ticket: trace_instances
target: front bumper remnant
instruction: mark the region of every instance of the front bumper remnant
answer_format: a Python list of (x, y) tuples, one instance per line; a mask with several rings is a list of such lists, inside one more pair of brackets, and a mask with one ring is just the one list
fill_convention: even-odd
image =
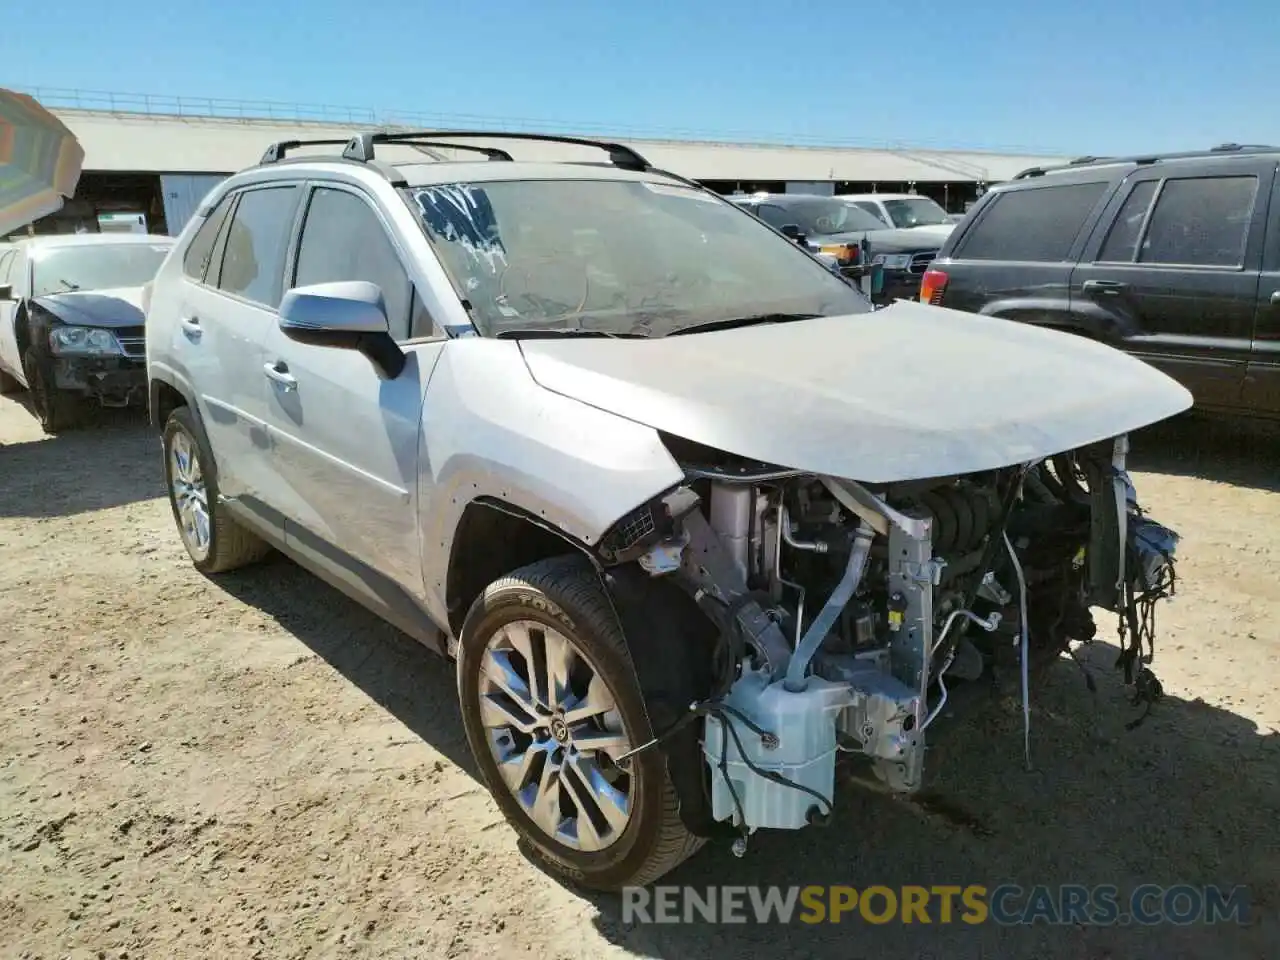
[(145, 405), (147, 399), (145, 365), (142, 361), (123, 357), (60, 357), (53, 362), (54, 384), (58, 389), (81, 394), (99, 401), (103, 406), (118, 407)]

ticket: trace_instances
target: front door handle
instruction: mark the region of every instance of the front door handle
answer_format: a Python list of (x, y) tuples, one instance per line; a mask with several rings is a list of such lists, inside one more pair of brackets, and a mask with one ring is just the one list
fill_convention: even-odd
[(191, 339), (198, 339), (202, 332), (200, 322), (196, 317), (180, 317), (180, 325), (184, 333)]
[(1115, 296), (1127, 289), (1127, 285), (1121, 282), (1092, 279), (1084, 281), (1082, 288), (1083, 292), (1090, 294), (1097, 294)]
[(1270, 296), (1270, 304), (1276, 306), (1280, 306), (1280, 290), (1278, 290), (1273, 292)]
[(264, 364), (264, 372), (267, 377), (280, 386), (287, 392), (297, 390), (297, 380), (288, 371), (287, 365), (282, 361)]

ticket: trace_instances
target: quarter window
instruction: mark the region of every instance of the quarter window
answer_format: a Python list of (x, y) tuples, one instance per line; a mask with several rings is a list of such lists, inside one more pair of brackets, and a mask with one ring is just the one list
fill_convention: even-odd
[(995, 196), (961, 241), (955, 256), (962, 259), (1032, 262), (1049, 262), (1066, 260), (1081, 228), (1106, 187), (1106, 182), (1089, 182), (1009, 190)]
[(391, 334), (398, 340), (408, 338), (410, 329), (410, 311), (413, 300), (412, 284), (382, 223), (366, 201), (348, 191), (317, 187), (312, 194), (305, 219), (297, 261), (294, 283), (299, 286), (321, 283), (360, 280), (376, 284), (382, 291)]
[(218, 235), (235, 196), (230, 194), (223, 197), (198, 229), (192, 239), (183, 258), (184, 273), (189, 277), (198, 281), (204, 281), (211, 260)]
[(282, 298), (283, 270), (286, 250), (300, 191), (296, 185), (251, 189), (242, 194), (226, 236), (225, 249), (217, 282), (218, 288), (275, 309)]
[(1141, 244), (1138, 259), (1142, 263), (1234, 267), (1242, 266), (1258, 182), (1255, 176), (1174, 179), (1166, 180), (1156, 200), (1146, 235)]

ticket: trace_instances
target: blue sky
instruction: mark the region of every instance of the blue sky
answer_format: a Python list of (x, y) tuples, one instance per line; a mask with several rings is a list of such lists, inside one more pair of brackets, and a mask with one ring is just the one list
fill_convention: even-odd
[(734, 3), (598, 0), (462, 0), (448, 4), (423, 0), (224, 0), (203, 4), (141, 0), (4, 0), (0, 31), (0, 85), (297, 102), (372, 108), (382, 116), (409, 113), (538, 119), (563, 128), (586, 125), (659, 133), (987, 148), (1023, 147), (1070, 154), (1202, 147), (1225, 141), (1280, 141), (1279, 87), (1280, 17), (1272, 0), (1133, 0), (1123, 5), (1094, 0), (962, 0), (946, 3), (850, 3), (743, 0)]

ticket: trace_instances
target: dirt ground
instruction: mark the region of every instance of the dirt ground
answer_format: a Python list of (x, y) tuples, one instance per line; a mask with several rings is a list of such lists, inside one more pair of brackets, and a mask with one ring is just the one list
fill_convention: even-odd
[(1136, 439), (1137, 486), (1151, 512), (1183, 533), (1180, 595), (1163, 609), (1156, 669), (1168, 695), (1142, 727), (1125, 731), (1134, 714), (1112, 669), (1116, 648), (1100, 642), (1084, 653), (1099, 679), (1096, 697), (1065, 659), (1036, 700), (1031, 772), (1022, 763), (1020, 713), (992, 700), (941, 732), (930, 751), (931, 791), (964, 816), (946, 816), (847, 785), (829, 828), (756, 837), (743, 861), (710, 847), (663, 882), (690, 884), (1117, 884), (1123, 891), (1144, 882), (1250, 886), (1250, 926), (1125, 928), (873, 925), (623, 925), (618, 898), (585, 896), (547, 877), (522, 856), (469, 759), (455, 701), (453, 668), (283, 559), (211, 582), (195, 573), (182, 550), (163, 493), (157, 438), (137, 419), (113, 417), (97, 427), (49, 440), (15, 397), (0, 399), (0, 956), (31, 958), (538, 957), (683, 957), (1152, 958), (1275, 956), (1280, 898), (1280, 694), (1280, 440), (1195, 423), (1166, 426)]

